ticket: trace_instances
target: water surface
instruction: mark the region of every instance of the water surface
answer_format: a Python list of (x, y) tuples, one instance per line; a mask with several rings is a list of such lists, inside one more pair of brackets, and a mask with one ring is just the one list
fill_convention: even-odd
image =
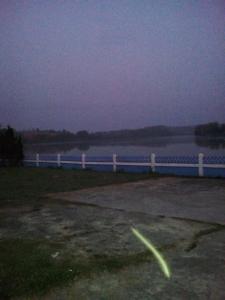
[(126, 155), (130, 156), (134, 155), (141, 156), (145, 156), (154, 153), (157, 155), (173, 156), (196, 155), (201, 152), (208, 156), (210, 155), (223, 156), (225, 155), (225, 139), (207, 138), (196, 138), (193, 136), (180, 136), (176, 137), (171, 137), (149, 138), (134, 140), (115, 142), (116, 141), (106, 142), (97, 141), (91, 144), (87, 142), (79, 143), (67, 143), (45, 144), (25, 145), (25, 152), (28, 154), (38, 153), (49, 154), (55, 154), (60, 153), (64, 155), (75, 156), (80, 155), (83, 153), (96, 156), (103, 155), (111, 155), (115, 153), (119, 155)]

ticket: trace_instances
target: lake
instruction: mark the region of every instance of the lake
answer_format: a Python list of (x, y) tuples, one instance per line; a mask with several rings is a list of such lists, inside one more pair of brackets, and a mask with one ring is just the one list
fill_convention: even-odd
[(116, 142), (101, 142), (97, 141), (91, 144), (86, 142), (80, 143), (56, 143), (25, 145), (25, 154), (31, 154), (38, 153), (50, 155), (60, 153), (64, 155), (74, 156), (81, 155), (81, 153), (85, 153), (88, 155), (98, 156), (107, 155), (111, 155), (115, 153), (119, 155), (125, 155), (130, 156), (134, 155), (141, 156), (145, 156), (155, 152), (156, 155), (169, 156), (184, 156), (195, 155), (201, 152), (208, 156), (225, 156), (225, 138), (197, 138), (194, 136), (176, 136), (172, 137), (146, 138), (142, 139)]

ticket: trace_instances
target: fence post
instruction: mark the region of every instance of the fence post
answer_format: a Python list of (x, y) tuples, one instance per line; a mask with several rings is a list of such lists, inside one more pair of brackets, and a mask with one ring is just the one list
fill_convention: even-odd
[(203, 153), (199, 153), (198, 158), (198, 173), (200, 177), (204, 176), (203, 162), (204, 154)]
[(155, 172), (155, 154), (153, 153), (151, 153), (151, 166), (152, 172)]
[(36, 153), (36, 167), (39, 167), (39, 153)]
[(82, 165), (82, 169), (85, 169), (85, 164), (86, 156), (83, 152), (81, 157)]
[(60, 167), (61, 165), (61, 156), (58, 152), (57, 157), (57, 166)]
[(115, 154), (113, 154), (113, 172), (116, 172), (117, 170), (117, 159), (116, 161), (117, 155)]

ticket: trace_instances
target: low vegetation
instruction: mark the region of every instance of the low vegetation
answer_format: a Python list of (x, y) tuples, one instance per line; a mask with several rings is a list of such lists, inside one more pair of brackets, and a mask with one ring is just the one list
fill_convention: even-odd
[(56, 260), (51, 256), (54, 251), (60, 247), (55, 243), (50, 243), (44, 240), (8, 239), (10, 240), (0, 240), (0, 299), (10, 299), (13, 297), (17, 297), (25, 295), (28, 296), (34, 294), (42, 295), (49, 287), (62, 285), (70, 279), (71, 279), (73, 274), (70, 273), (71, 264), (69, 259)]
[(6, 204), (13, 205), (20, 205), (25, 202), (28, 204), (38, 203), (45, 194), (53, 192), (61, 192), (81, 189), (112, 184), (117, 184), (132, 181), (140, 180), (149, 178), (150, 174), (115, 173), (109, 172), (96, 172), (87, 170), (83, 171), (77, 170), (69, 170), (49, 168), (48, 169), (34, 168), (0, 168), (0, 205)]
[(21, 164), (24, 157), (23, 149), (23, 145), (21, 136), (12, 128), (9, 126), (6, 128), (0, 128), (0, 165), (5, 166), (14, 166), (19, 165)]
[(54, 255), (56, 250), (64, 251), (60, 243), (55, 243), (44, 240), (11, 239), (9, 240), (0, 241), (0, 260), (1, 264), (0, 279), (0, 293), (1, 299), (10, 299), (14, 297), (18, 297), (25, 296), (30, 298), (35, 295), (43, 295), (51, 288), (55, 287), (59, 288), (77, 277), (82, 278), (88, 277), (92, 274), (104, 271), (116, 271), (133, 263), (137, 264), (151, 260), (148, 250), (137, 254), (114, 256), (107, 255), (101, 256), (94, 256), (90, 259), (79, 257), (73, 259), (70, 253), (66, 253), (55, 258)]

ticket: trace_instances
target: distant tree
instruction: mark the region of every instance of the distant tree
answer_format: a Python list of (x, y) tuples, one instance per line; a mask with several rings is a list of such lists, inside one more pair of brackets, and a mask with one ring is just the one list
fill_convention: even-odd
[(79, 131), (76, 133), (76, 137), (79, 139), (85, 139), (89, 137), (89, 133), (85, 130), (81, 130), (83, 131)]
[(0, 131), (0, 157), (1, 165), (6, 166), (10, 166), (21, 165), (24, 157), (23, 150), (23, 145), (22, 141), (21, 136), (16, 133), (14, 129), (9, 126), (6, 128), (1, 128)]
[(195, 129), (195, 135), (200, 136), (213, 136), (211, 137), (220, 136), (225, 136), (225, 124), (220, 124), (216, 122), (212, 122), (210, 123), (204, 124), (196, 126)]

